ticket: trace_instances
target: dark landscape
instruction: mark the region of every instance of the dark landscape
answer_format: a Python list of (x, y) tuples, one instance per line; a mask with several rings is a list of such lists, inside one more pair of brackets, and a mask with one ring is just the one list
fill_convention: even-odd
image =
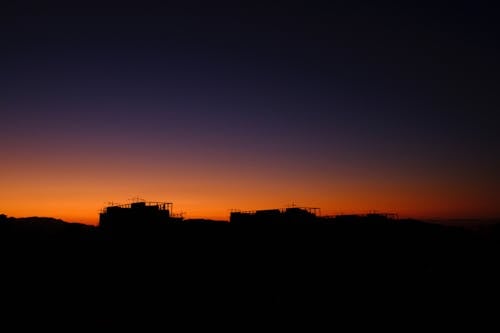
[(408, 219), (393, 219), (374, 214), (362, 216), (342, 216), (314, 220), (275, 221), (257, 220), (252, 223), (216, 222), (208, 220), (184, 220), (144, 227), (143, 221), (136, 221), (136, 229), (113, 230), (47, 218), (24, 218), (0, 217), (0, 235), (3, 257), (3, 301), (8, 307), (9, 318), (20, 316), (18, 324), (49, 323), (66, 323), (73, 326), (118, 327), (129, 325), (170, 327), (181, 325), (188, 329), (198, 327), (227, 328), (302, 327), (312, 330), (321, 328), (330, 329), (346, 324), (355, 327), (366, 325), (360, 318), (371, 321), (376, 325), (421, 327), (436, 319), (445, 322), (448, 314), (455, 324), (481, 317), (483, 324), (495, 318), (496, 302), (499, 293), (498, 282), (499, 224), (491, 225), (487, 232), (427, 223)]

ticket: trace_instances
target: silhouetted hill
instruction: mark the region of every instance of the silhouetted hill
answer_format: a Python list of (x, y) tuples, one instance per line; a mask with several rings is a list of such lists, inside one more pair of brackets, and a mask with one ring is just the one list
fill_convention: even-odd
[(346, 216), (308, 223), (275, 224), (264, 221), (256, 224), (236, 224), (197, 219), (167, 224), (160, 228), (122, 233), (111, 233), (96, 227), (74, 224), (48, 218), (17, 219), (0, 216), (3, 262), (2, 285), (8, 286), (2, 298), (9, 306), (9, 316), (39, 316), (50, 323), (70, 319), (73, 325), (90, 324), (97, 328), (134, 324), (171, 328), (182, 324), (187, 330), (196, 324), (218, 329), (262, 328), (287, 329), (303, 327), (311, 331), (321, 328), (333, 329), (346, 322), (354, 328), (363, 320), (381, 320), (383, 324), (395, 324), (396, 318), (423, 325), (450, 312), (462, 318), (470, 317), (479, 312), (485, 315), (496, 308), (487, 306), (500, 295), (498, 285), (498, 245), (494, 238), (461, 228), (425, 223), (415, 220), (372, 219), (358, 216)]
[(465, 230), (472, 231), (488, 240), (493, 241), (500, 241), (500, 218), (494, 219), (472, 219), (456, 219), (434, 220), (428, 221), (431, 223), (443, 225), (448, 226), (452, 226), (465, 229)]
[(36, 239), (40, 240), (44, 239), (65, 240), (76, 238), (88, 238), (95, 235), (96, 229), (95, 227), (89, 225), (78, 223), (71, 223), (58, 219), (47, 217), (21, 217), (23, 218), (8, 217), (2, 214), (0, 217), (0, 236), (4, 241), (13, 240)]
[(202, 219), (188, 219), (184, 220), (185, 223), (194, 224), (211, 224), (224, 223), (228, 223), (228, 221), (220, 220)]

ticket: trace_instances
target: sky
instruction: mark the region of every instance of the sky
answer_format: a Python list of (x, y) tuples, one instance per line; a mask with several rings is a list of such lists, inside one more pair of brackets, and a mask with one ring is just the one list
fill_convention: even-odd
[(125, 203), (131, 198), (174, 202), (174, 211), (190, 218), (228, 219), (231, 208), (246, 210), (286, 207), (291, 204), (320, 208), (324, 216), (344, 213), (389, 212), (416, 218), (500, 218), (499, 46), (497, 13), (490, 5), (468, 1), (441, 2), (281, 1), (240, 1), (126, 2), (47, 2), (13, 1), (1, 5), (0, 13), (0, 212), (12, 216), (49, 216), (77, 222), (97, 224), (99, 210), (111, 202)]

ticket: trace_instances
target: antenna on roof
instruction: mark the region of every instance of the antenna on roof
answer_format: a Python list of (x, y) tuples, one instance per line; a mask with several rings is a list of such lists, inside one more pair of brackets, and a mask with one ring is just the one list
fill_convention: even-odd
[(137, 202), (142, 202), (146, 201), (138, 196), (134, 197), (127, 200), (132, 203)]

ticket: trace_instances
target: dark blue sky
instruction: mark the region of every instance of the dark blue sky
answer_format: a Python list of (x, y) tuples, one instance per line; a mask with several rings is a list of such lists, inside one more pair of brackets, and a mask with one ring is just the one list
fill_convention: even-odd
[[(227, 171), (237, 174), (242, 165), (258, 165), (265, 174), (266, 165), (281, 163), (303, 175), (305, 183), (312, 173), (325, 177), (340, 170), (350, 170), (343, 186), (361, 179), (381, 185), (391, 175), (398, 174), (397, 181), (411, 188), (417, 182), (428, 180), (430, 190), (437, 179), (446, 179), (446, 184), (455, 184), (457, 191), (480, 193), (489, 199), (499, 192), (500, 142), (498, 131), (499, 83), (498, 25), (495, 8), (478, 2), (416, 3), (343, 1), (337, 2), (218, 2), (188, 1), (170, 5), (166, 2), (119, 2), (110, 4), (81, 2), (46, 3), (19, 1), (3, 5), (1, 22), (0, 109), (2, 118), (1, 149), (7, 153), (27, 157), (35, 151), (56, 160), (71, 151), (98, 158), (102, 152), (122, 147), (116, 155), (124, 156), (167, 151), (201, 166), (211, 164), (214, 160), (227, 162)], [(326, 193), (332, 193), (330, 179), (325, 179)], [(256, 179), (263, 174), (244, 174)], [(462, 195), (456, 202), (467, 201)], [(290, 198), (278, 197), (279, 203)]]

